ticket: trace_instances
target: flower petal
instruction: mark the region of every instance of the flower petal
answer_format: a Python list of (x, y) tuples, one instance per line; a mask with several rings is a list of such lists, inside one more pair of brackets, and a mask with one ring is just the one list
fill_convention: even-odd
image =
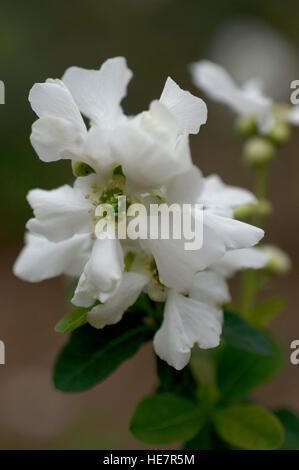
[(89, 307), (99, 298), (101, 292), (108, 293), (114, 290), (121, 282), (124, 267), (123, 262), (123, 255), (121, 246), (119, 240), (113, 239), (107, 239), (101, 240), (99, 239), (94, 242), (90, 258), (86, 264), (83, 272), (81, 276), (72, 301), (76, 306)]
[(295, 125), (299, 125), (299, 105), (294, 105), (296, 106), (292, 106), (287, 113), (287, 120), (291, 123)]
[(29, 92), (29, 100), (32, 108), (39, 117), (49, 117), (61, 119), (73, 124), (76, 128), (82, 132), (86, 130), (85, 125), (79, 110), (71, 94), (61, 80), (49, 80), (44, 83), (36, 83)]
[(191, 203), (189, 204), (201, 203), (201, 196), (202, 190), (205, 184), (205, 181), (199, 168), (194, 165), (192, 165), (188, 171), (180, 174), (171, 179), (167, 186), (167, 201), (170, 203)]
[(154, 347), (155, 351), (159, 357), (178, 370), (183, 369), (189, 361), (192, 348), (195, 342), (203, 349), (213, 348), (218, 346), (220, 341), (221, 328), (221, 323), (219, 320), (219, 312), (211, 306), (190, 298), (185, 297), (171, 290), (168, 296), (164, 312), (164, 317), (162, 325), (154, 337)]
[(180, 133), (194, 134), (198, 133), (201, 125), (206, 123), (207, 119), (207, 107), (203, 100), (194, 96), (188, 91), (183, 90), (168, 76), (160, 98), (160, 102), (167, 106), (174, 115), (180, 124)]
[(104, 326), (114, 324), (121, 320), (122, 316), (129, 307), (135, 303), (142, 290), (148, 281), (148, 277), (142, 274), (131, 272), (125, 272), (123, 276), (122, 281), (114, 295), (106, 301), (106, 302), (96, 306), (88, 313), (88, 320), (91, 325), (96, 328), (103, 328)]
[(27, 196), (28, 201), (34, 211), (35, 218), (31, 219), (27, 222), (27, 228), (32, 232), (45, 236), (48, 240), (56, 242), (72, 237), (75, 233), (90, 233), (94, 230), (91, 220), (91, 216), (88, 212), (92, 206), (90, 202), (84, 198), (83, 194), (68, 185), (65, 185), (56, 189), (48, 190), (35, 189), (30, 191)]
[(204, 271), (198, 273), (194, 276), (194, 280), (192, 285), (189, 291), (189, 296), (194, 299), (206, 303), (214, 305), (228, 303), (231, 299), (227, 283), (223, 277), (218, 273), (210, 271)]
[(207, 206), (222, 207), (226, 207), (233, 208), (237, 206), (249, 203), (255, 203), (257, 202), (256, 198), (253, 193), (248, 190), (241, 188), (228, 185), (222, 182), (218, 175), (210, 175), (204, 179), (204, 183), (202, 192), (200, 196), (200, 202)]
[(32, 132), (30, 138), (31, 144), (41, 160), (47, 162), (56, 161), (60, 159), (64, 159), (85, 160), (81, 155), (82, 148), (84, 141), (85, 133), (81, 131), (74, 125), (71, 122), (64, 119), (50, 116), (44, 116), (32, 124)]
[(121, 119), (123, 115), (120, 105), (121, 100), (125, 97), (128, 84), (132, 77), (132, 73), (126, 64), (126, 60), (122, 57), (115, 57), (104, 62), (99, 70), (89, 70), (77, 67), (70, 67), (65, 73), (62, 79), (71, 92), (82, 113), (86, 116), (91, 119), (92, 123), (111, 128), (115, 126), (117, 120)]
[(203, 90), (214, 100), (227, 104), (236, 112), (242, 115), (248, 116), (250, 115), (257, 116), (260, 129), (264, 132), (268, 132), (272, 121), (271, 112), (272, 101), (263, 95), (261, 90), (253, 87), (248, 87), (241, 88), (234, 82), (225, 69), (218, 65), (209, 61), (204, 60), (191, 65), (191, 71), (194, 82), (199, 88)]
[(268, 261), (268, 257), (258, 248), (245, 248), (227, 252), (221, 260), (211, 266), (212, 269), (215, 270), (223, 276), (228, 277), (232, 276), (236, 272), (240, 270), (247, 269), (259, 269), (265, 266)]
[(46, 238), (27, 233), (25, 246), (19, 255), (14, 265), (14, 274), (24, 280), (32, 282), (37, 282), (63, 274), (67, 274), (76, 277), (80, 274), (88, 258), (88, 252), (90, 245), (90, 236), (85, 234), (77, 235), (58, 243), (50, 242)]
[(151, 189), (159, 187), (172, 177), (188, 168), (190, 164), (190, 157), (188, 139), (181, 139), (176, 149), (167, 149), (158, 141), (154, 140), (148, 135), (132, 125), (120, 126), (115, 133), (115, 138), (112, 139), (112, 143), (113, 153), (116, 159), (122, 166), (124, 173), (129, 180), (138, 187), (149, 188)]
[(185, 250), (185, 239), (171, 239), (167, 240), (161, 239), (153, 239), (141, 240), (141, 244), (147, 251), (152, 253), (156, 262), (161, 282), (168, 287), (180, 291), (188, 290), (193, 281), (195, 273), (204, 269), (224, 256), (225, 251), (225, 247), (218, 234), (212, 229), (204, 223), (203, 228), (203, 244), (200, 249), (190, 250)]
[(243, 248), (248, 248), (258, 243), (264, 235), (264, 231), (258, 227), (224, 216), (218, 214), (214, 211), (210, 210), (206, 210), (204, 213), (204, 223), (208, 225), (217, 234), (227, 250)]

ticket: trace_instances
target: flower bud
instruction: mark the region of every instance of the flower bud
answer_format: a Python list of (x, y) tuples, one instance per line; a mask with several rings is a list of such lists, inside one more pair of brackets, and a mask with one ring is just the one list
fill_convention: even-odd
[(268, 257), (268, 263), (264, 269), (270, 274), (275, 275), (286, 275), (290, 271), (291, 267), (291, 261), (288, 255), (278, 247), (271, 245), (265, 245), (260, 248)]
[(253, 135), (256, 134), (257, 129), (256, 122), (255, 118), (252, 116), (242, 116), (237, 119), (235, 125), (236, 132), (240, 135), (244, 137), (248, 137)]
[(259, 136), (255, 136), (248, 139), (245, 144), (243, 150), (243, 160), (245, 164), (251, 167), (257, 168), (263, 166), (272, 160), (275, 154), (275, 146), (267, 138)]
[(255, 217), (264, 218), (270, 215), (273, 210), (272, 205), (269, 201), (265, 199), (261, 199), (258, 203), (250, 203), (236, 207), (234, 210), (234, 218), (238, 220), (247, 222)]
[(270, 134), (269, 132), (269, 137), (274, 144), (278, 146), (285, 144), (289, 139), (290, 137), (291, 132), (291, 128), (290, 124), (286, 121), (278, 120), (276, 120), (274, 125), (272, 128)]
[(72, 160), (71, 165), (72, 163), (72, 171), (74, 176), (77, 177), (86, 176), (90, 174), (95, 172), (89, 165), (85, 163), (80, 161)]

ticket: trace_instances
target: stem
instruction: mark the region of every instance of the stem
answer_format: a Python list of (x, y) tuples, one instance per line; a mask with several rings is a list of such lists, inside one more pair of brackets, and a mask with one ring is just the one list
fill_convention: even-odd
[[(242, 281), (240, 309), (242, 315), (246, 318), (250, 320), (251, 312), (254, 307), (255, 301), (256, 296), (259, 290), (260, 285), (259, 280), (259, 273), (254, 270), (250, 269), (243, 273)], [(254, 179), (254, 192), (258, 200), (260, 201), (266, 198), (267, 193), (268, 179), (269, 166), (270, 165), (266, 164), (256, 169), (253, 171)], [(254, 223), (256, 226), (261, 227), (263, 226), (264, 218), (261, 214), (260, 216), (255, 216)]]
[(255, 170), (255, 177), (254, 192), (256, 196), (259, 200), (264, 199), (266, 196), (267, 191), (268, 171), (268, 165), (263, 165), (263, 166)]
[(241, 313), (245, 318), (249, 319), (250, 317), (251, 311), (254, 306), (255, 297), (259, 289), (258, 277), (258, 273), (254, 270), (250, 269), (243, 273), (242, 282), (242, 292), (240, 309)]

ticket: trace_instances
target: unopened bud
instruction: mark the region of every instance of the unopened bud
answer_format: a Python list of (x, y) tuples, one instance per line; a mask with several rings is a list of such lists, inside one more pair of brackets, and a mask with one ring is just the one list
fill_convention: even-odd
[(265, 199), (261, 199), (258, 203), (250, 203), (236, 207), (234, 210), (234, 218), (241, 221), (249, 221), (255, 217), (264, 218), (270, 215), (273, 210), (272, 205), (269, 201)]
[(237, 133), (244, 137), (248, 137), (253, 135), (256, 134), (257, 129), (256, 122), (255, 118), (252, 116), (242, 116), (237, 119), (236, 122), (235, 126)]
[(286, 121), (278, 120), (276, 120), (274, 125), (272, 128), (270, 134), (269, 132), (269, 137), (273, 143), (279, 146), (284, 144), (289, 140), (291, 132), (291, 128), (290, 124)]
[(275, 154), (275, 146), (267, 139), (263, 137), (259, 136), (254, 136), (247, 140), (244, 146), (243, 151), (243, 160), (245, 164), (251, 167), (257, 168), (263, 166), (272, 160)]
[(264, 269), (270, 274), (275, 275), (286, 275), (290, 271), (291, 267), (291, 261), (288, 255), (278, 247), (271, 245), (265, 245), (260, 248), (266, 255), (268, 258), (268, 263)]
[(85, 163), (80, 161), (72, 160), (71, 165), (72, 163), (72, 171), (74, 176), (77, 177), (86, 176), (90, 174), (95, 172), (89, 165)]

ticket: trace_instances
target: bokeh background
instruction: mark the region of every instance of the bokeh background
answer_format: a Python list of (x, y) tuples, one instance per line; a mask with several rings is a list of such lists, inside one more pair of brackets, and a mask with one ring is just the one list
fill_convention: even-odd
[[(147, 108), (150, 101), (160, 95), (166, 77), (170, 75), (183, 87), (197, 93), (192, 85), (187, 67), (190, 62), (207, 57), (226, 66), (238, 81), (258, 76), (264, 77), (266, 92), (279, 101), (289, 101), (290, 81), (299, 78), (299, 33), (298, 2), (290, 0), (225, 0), (88, 0), (80, 1), (2, 0), (0, 10), (0, 78), (6, 84), (6, 104), (0, 106), (0, 142), (1, 164), (0, 176), (1, 244), (0, 284), (1, 288), (0, 337), (6, 344), (6, 365), (0, 365), (0, 449), (74, 449), (135, 449), (144, 447), (128, 434), (128, 422), (137, 401), (155, 386), (154, 363), (151, 345), (144, 347), (135, 358), (127, 362), (106, 381), (90, 391), (74, 395), (65, 395), (54, 390), (51, 381), (52, 368), (58, 351), (66, 339), (53, 331), (53, 327), (60, 317), (68, 311), (65, 296), (66, 280), (56, 279), (36, 285), (27, 284), (15, 278), (10, 270), (23, 242), (24, 225), (31, 212), (25, 200), (26, 193), (31, 187), (52, 188), (72, 179), (69, 162), (46, 164), (38, 159), (29, 143), (30, 128), (35, 117), (28, 103), (28, 92), (34, 83), (61, 76), (68, 66), (75, 65), (97, 69), (106, 58), (124, 54), (135, 74), (123, 107), (129, 113), (135, 113)], [(273, 406), (287, 405), (299, 410), (299, 366), (291, 366), (288, 360), (290, 341), (299, 338), (298, 295), (299, 248), (298, 243), (298, 210), (299, 130), (295, 129), (290, 142), (281, 152), (273, 165), (269, 197), (275, 206), (275, 214), (266, 226), (266, 241), (279, 245), (289, 253), (293, 262), (293, 272), (286, 278), (275, 281), (269, 290), (288, 297), (287, 309), (272, 323), (272, 329), (281, 340), (287, 356), (286, 367), (280, 376), (256, 394), (261, 402)], [(234, 134), (232, 114), (226, 109), (207, 100), (209, 111), (208, 123), (191, 142), (194, 159), (205, 174), (218, 172), (227, 183), (251, 187), (250, 175), (240, 162), (241, 140)]]

